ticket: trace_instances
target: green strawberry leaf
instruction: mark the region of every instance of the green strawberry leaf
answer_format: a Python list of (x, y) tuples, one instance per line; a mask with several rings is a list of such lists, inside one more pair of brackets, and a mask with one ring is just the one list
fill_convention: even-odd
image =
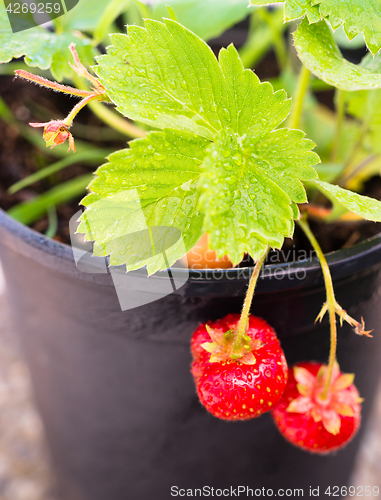
[(333, 29), (335, 29), (342, 25), (346, 34), (350, 40), (360, 33), (363, 33), (365, 40), (370, 51), (374, 54), (381, 49), (381, 2), (378, 0), (316, 0), (311, 3), (319, 4), (321, 15), (328, 19)]
[[(311, 0), (286, 0), (285, 7), (285, 21), (295, 20), (306, 15), (310, 22), (316, 22), (322, 18), (319, 11), (319, 6), (311, 4)], [(277, 3), (284, 3), (284, 0), (250, 0), (250, 5), (259, 6), (267, 5)]]
[(251, 13), (252, 9), (248, 11), (247, 0), (230, 0), (227, 2), (221, 2), (221, 0), (186, 0), (159, 0), (153, 5), (151, 17), (157, 20), (161, 20), (168, 17), (168, 12), (167, 5), (172, 8), (177, 20), (183, 25), (205, 40), (217, 37), (231, 27), (244, 19)]
[[(110, 255), (110, 265), (127, 264), (127, 270), (134, 270), (146, 265), (150, 275), (161, 269), (166, 269), (184, 254), (185, 250), (194, 246), (202, 234), (203, 215), (197, 210), (199, 194), (196, 184), (201, 174), (200, 166), (205, 156), (208, 142), (202, 138), (173, 131), (150, 132), (146, 138), (132, 141), (129, 148), (112, 154), (109, 158), (109, 163), (102, 166), (96, 172), (97, 176), (90, 184), (91, 193), (81, 203), (88, 207), (82, 216), (78, 232), (84, 232), (88, 240), (95, 240), (94, 255), (101, 256)], [(145, 228), (169, 228), (173, 227), (181, 231), (182, 240), (176, 242), (167, 250), (165, 255), (145, 237)]]
[(336, 185), (333, 185), (319, 180), (315, 180), (314, 183), (323, 193), (334, 198), (348, 210), (356, 214), (365, 219), (377, 222), (381, 222), (381, 202), (375, 199), (364, 196), (342, 188)]
[(364, 48), (366, 44), (365, 43), (364, 37), (362, 33), (358, 34), (354, 39), (349, 40), (344, 30), (343, 25), (333, 32), (334, 39), (340, 48), (349, 49), (357, 49)]
[[(99, 57), (96, 71), (109, 96), (124, 115), (163, 130), (149, 135), (148, 139), (131, 142), (131, 151), (110, 158), (111, 165), (102, 166), (90, 188), (93, 193), (83, 202), (87, 207), (88, 224), (82, 224), (80, 230), (86, 233), (87, 239), (96, 241), (95, 252), (111, 253), (112, 263), (126, 263), (129, 270), (147, 264), (150, 272), (165, 268), (166, 261), (155, 258), (155, 266), (142, 249), (126, 251), (120, 245), (115, 249), (111, 241), (136, 225), (126, 214), (131, 202), (128, 191), (135, 188), (149, 228), (165, 225), (179, 229), (183, 235), (184, 246), (171, 249), (171, 263), (188, 251), (205, 231), (209, 232), (211, 245), (219, 255), (227, 255), (236, 264), (246, 251), (256, 260), (268, 244), (280, 249), (284, 238), (293, 234), (294, 220), (300, 215), (296, 204), (307, 201), (302, 181), (318, 178), (313, 166), (320, 158), (310, 150), (315, 146), (301, 131), (276, 128), (287, 118), (291, 103), (283, 90), (275, 92), (269, 83), (261, 83), (252, 70), (245, 70), (236, 50), (232, 45), (221, 51), (218, 61), (205, 42), (175, 21), (167, 20), (163, 23), (147, 20), (144, 28), (133, 26), (128, 28), (128, 35), (114, 35), (107, 55)], [(178, 200), (180, 208), (173, 217), (174, 202), (168, 202), (167, 197)], [(133, 254), (147, 256), (137, 262)], [(184, 209), (185, 196), (189, 205), (189, 211)], [(118, 210), (117, 202), (127, 206)], [(112, 167), (118, 159), (117, 168)]]
[[(334, 30), (342, 26), (349, 40), (351, 40), (360, 33), (363, 33), (365, 40), (370, 51), (375, 55), (381, 48), (381, 2), (378, 0), (286, 0), (285, 5), (285, 20), (292, 20), (307, 16), (309, 22), (314, 23), (324, 18), (330, 23)], [(274, 3), (280, 3), (280, 0), (250, 0), (250, 5), (266, 5)]]
[(304, 65), (316, 76), (327, 83), (343, 90), (351, 91), (365, 89), (381, 88), (381, 53), (377, 55), (373, 58), (370, 54), (364, 58), (360, 65), (356, 65), (344, 59), (333, 37), (333, 35), (327, 24), (324, 20), (314, 24), (309, 24), (305, 18), (294, 33), (294, 38), (295, 46), (299, 56)]
[(201, 178), (200, 187), (203, 193), (200, 199), (200, 206), (205, 214), (204, 228), (210, 235), (210, 242), (220, 257), (227, 254), (232, 262), (236, 264), (240, 262), (247, 251), (255, 260), (260, 257), (268, 244), (277, 248), (281, 247), (285, 236), (292, 237), (294, 229), (293, 219), (298, 217), (297, 203), (307, 202), (306, 194), (300, 179), (311, 180), (317, 177), (316, 171), (310, 166), (317, 164), (317, 156), (309, 151), (313, 146), (312, 142), (304, 139), (304, 133), (296, 130), (280, 129), (270, 133), (262, 141), (253, 136), (248, 140), (243, 149), (239, 136), (231, 132), (224, 131), (208, 151), (208, 155), (203, 164), (204, 173)]
[[(144, 28), (132, 26), (128, 30), (128, 35), (112, 35), (113, 46), (106, 55), (98, 58), (98, 65), (95, 69), (109, 96), (123, 115), (156, 128), (172, 128), (199, 135), (211, 141), (223, 127), (234, 127), (238, 133), (268, 133), (283, 121), (289, 113), (290, 104), (284, 92), (273, 93), (272, 87), (268, 84), (259, 85), (259, 80), (251, 71), (244, 74), (242, 64), (234, 48), (229, 51), (221, 51), (221, 58), (227, 57), (228, 61), (224, 64), (225, 76), (211, 49), (198, 37), (174, 21), (166, 20), (165, 24), (155, 21), (147, 20)], [(274, 111), (269, 104), (274, 104)], [(233, 60), (229, 54), (234, 54)]]
[(74, 73), (67, 62), (72, 59), (72, 57), (68, 48), (71, 43), (75, 43), (79, 55), (84, 64), (89, 65), (93, 64), (93, 50), (90, 39), (80, 37), (70, 33), (53, 33), (41, 27), (32, 28), (21, 32), (13, 33), (10, 26), (5, 9), (0, 2), (0, 63), (6, 63), (10, 61), (14, 58), (25, 56), (25, 61), (29, 66), (38, 67), (45, 70), (50, 68), (51, 73), (56, 80), (62, 81), (64, 77), (69, 77)]
[(110, 36), (114, 47), (109, 48), (107, 55), (98, 58), (98, 65), (95, 69), (105, 87), (109, 96), (117, 106), (118, 111), (131, 119), (136, 120), (156, 128), (172, 128), (196, 134), (211, 140), (221, 127), (221, 119), (216, 112), (216, 106), (225, 99), (226, 91), (223, 85), (222, 72), (212, 51), (204, 42), (176, 22), (167, 20), (165, 24), (147, 19), (145, 28), (134, 26), (128, 27), (128, 35), (118, 34)]

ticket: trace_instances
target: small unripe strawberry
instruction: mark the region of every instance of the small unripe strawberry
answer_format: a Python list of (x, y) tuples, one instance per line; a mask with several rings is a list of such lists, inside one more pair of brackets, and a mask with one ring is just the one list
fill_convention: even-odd
[(196, 244), (180, 261), (185, 267), (189, 267), (191, 269), (225, 269), (233, 267), (232, 262), (226, 257), (218, 258), (215, 250), (210, 249), (209, 242), (209, 236), (206, 232)]
[(230, 342), (241, 316), (237, 314), (230, 314), (220, 320), (201, 325), (196, 329), (192, 337), (191, 348), (193, 356), (192, 371), (200, 400), (209, 412), (220, 419), (229, 420), (245, 420), (254, 418), (271, 409), (277, 402), (281, 396), (286, 385), (288, 370), (286, 361), (279, 342), (273, 329), (263, 320), (254, 316), (249, 316), (245, 339), (247, 349), (241, 357), (237, 357)]
[(44, 127), (44, 131), (43, 136), (46, 142), (46, 146), (52, 149), (56, 146), (63, 144), (68, 138), (69, 142), (69, 152), (70, 148), (74, 153), (75, 151), (74, 139), (69, 130), (69, 128), (64, 121), (52, 121), (45, 123), (30, 123), (30, 126), (36, 128), (40, 127)]
[(314, 362), (304, 362), (296, 365), (290, 370), (288, 384), (279, 402), (273, 410), (272, 415), (277, 426), (282, 435), (293, 444), (312, 453), (325, 454), (343, 447), (353, 438), (360, 425), (361, 399), (357, 390), (353, 384), (354, 374), (341, 374), (338, 364), (334, 366), (328, 392), (324, 394), (327, 371), (327, 366)]

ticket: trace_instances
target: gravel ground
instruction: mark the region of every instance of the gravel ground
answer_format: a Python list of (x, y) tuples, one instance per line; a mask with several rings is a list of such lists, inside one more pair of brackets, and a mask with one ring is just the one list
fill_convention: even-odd
[(0, 267), (0, 500), (57, 500), (53, 493), (53, 476), (51, 472), (43, 438), (43, 429), (40, 419), (33, 402), (28, 371), (20, 356), (19, 347), (12, 333), (10, 321), (3, 292), (4, 285)]
[[(0, 500), (58, 500), (54, 493), (54, 477), (51, 470), (44, 442), (42, 424), (34, 406), (28, 371), (21, 358), (18, 344), (12, 333), (10, 320), (4, 295), (4, 284), (0, 267)], [(381, 385), (379, 394), (360, 454), (358, 458), (357, 465), (351, 484), (355, 486), (377, 486), (381, 488)], [(353, 499), (363, 499), (365, 496), (347, 496)]]
[[(379, 387), (379, 393), (371, 418), (359, 456), (357, 458), (357, 465), (353, 476), (352, 485), (365, 487), (366, 486), (370, 486), (373, 492), (373, 487), (379, 487), (381, 493), (381, 384)], [(348, 498), (364, 499), (364, 492), (362, 496), (348, 497)]]

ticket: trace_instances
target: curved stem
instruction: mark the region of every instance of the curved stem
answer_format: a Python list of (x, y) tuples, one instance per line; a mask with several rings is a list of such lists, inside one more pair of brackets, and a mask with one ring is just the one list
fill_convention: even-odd
[(76, 105), (71, 111), (65, 119), (64, 122), (69, 128), (72, 124), (74, 119), (79, 112), (88, 104), (93, 101), (99, 101), (104, 99), (108, 97), (104, 94), (96, 94), (92, 93), (94, 94), (88, 96), (83, 99), (78, 103)]
[(37, 84), (50, 89), (68, 94), (77, 96), (82, 97), (86, 97), (94, 94), (94, 92), (87, 91), (81, 90), (54, 82), (37, 75), (34, 75), (26, 71), (22, 70), (16, 70), (15, 74), (20, 77)]
[[(277, 18), (274, 16), (279, 14), (276, 12), (270, 12), (268, 9), (264, 8), (259, 11), (259, 12), (265, 22), (269, 27), (272, 33), (273, 45), (278, 65), (281, 71), (285, 70), (287, 66), (288, 62), (288, 53), (285, 39), (283, 36), (284, 27), (278, 27)], [(284, 25), (284, 23), (282, 14), (282, 21)]]
[(341, 186), (343, 186), (343, 181), (341, 180), (351, 174), (351, 162), (361, 148), (364, 138), (369, 128), (369, 121), (365, 120), (362, 125), (359, 135), (348, 155), (348, 158), (344, 166), (344, 170), (341, 173), (339, 178), (334, 181)]
[(318, 257), (323, 273), (326, 291), (327, 303), (329, 313), (330, 329), (330, 351), (327, 376), (323, 392), (321, 397), (326, 398), (328, 394), (333, 369), (336, 358), (337, 340), (336, 313), (336, 302), (331, 274), (329, 267), (323, 252), (320, 246), (310, 228), (306, 218), (304, 216), (298, 223), (309, 240)]
[(74, 64), (69, 62), (70, 67), (73, 69), (76, 74), (85, 78), (89, 81), (94, 85), (94, 90), (98, 93), (105, 93), (105, 90), (103, 86), (100, 82), (95, 76), (91, 75), (87, 69), (82, 63), (75, 48), (75, 42), (69, 45), (69, 49), (72, 55), (74, 60)]
[(142, 138), (146, 136), (146, 132), (141, 128), (128, 121), (127, 119), (124, 119), (106, 106), (106, 105), (99, 102), (94, 101), (89, 103), (89, 107), (96, 116), (106, 124), (115, 130), (130, 138)]
[(272, 12), (272, 26), (270, 27), (261, 17), (260, 13), (266, 9), (262, 8), (253, 12), (252, 17), (252, 24), (256, 24), (254, 28), (251, 31), (248, 39), (243, 46), (238, 50), (242, 61), (245, 68), (253, 68), (259, 63), (270, 49), (274, 41), (273, 35), (277, 32), (277, 36), (281, 37), (287, 26), (287, 23), (284, 23), (282, 9), (277, 9)]
[(344, 186), (346, 186), (350, 180), (351, 180), (371, 163), (380, 155), (372, 154), (371, 154), (362, 161), (355, 166), (349, 173), (349, 171), (344, 175), (341, 176), (338, 181), (339, 181), (339, 185)]
[[(123, 118), (115, 112), (109, 109), (103, 104), (99, 102), (94, 101), (89, 103), (89, 107), (91, 110), (101, 121), (115, 130), (130, 138), (140, 138), (145, 137), (146, 133), (144, 130)], [(81, 89), (85, 89), (86, 85), (82, 82), (80, 78), (74, 75), (73, 81), (77, 87)]]
[(290, 115), (288, 121), (288, 127), (294, 129), (298, 128), (300, 123), (305, 97), (309, 88), (310, 74), (309, 70), (303, 65), (300, 72), (296, 90), (293, 99), (293, 103)]
[(334, 143), (331, 155), (331, 161), (336, 163), (340, 147), (340, 142), (342, 134), (343, 127), (345, 115), (346, 92), (340, 89), (336, 89), (335, 92), (336, 111), (337, 113), (336, 129)]
[(256, 285), (260, 274), (260, 272), (270, 248), (267, 246), (266, 250), (257, 262), (254, 268), (249, 284), (244, 303), (240, 319), (236, 330), (233, 351), (239, 350), (242, 345), (247, 328), (248, 319)]

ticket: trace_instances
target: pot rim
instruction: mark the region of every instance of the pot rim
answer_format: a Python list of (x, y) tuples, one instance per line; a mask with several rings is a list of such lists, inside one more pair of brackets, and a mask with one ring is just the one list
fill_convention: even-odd
[[(71, 246), (54, 240), (15, 220), (0, 208), (0, 238), (2, 243), (15, 252), (30, 258), (34, 261), (65, 274), (89, 281), (112, 285), (109, 274), (89, 274), (79, 271), (76, 267)], [(315, 285), (324, 283), (319, 262), (317, 257), (291, 262), (270, 264), (266, 265), (258, 283), (258, 292), (278, 291)], [(336, 251), (326, 254), (327, 260), (334, 280), (350, 277), (355, 273), (366, 270), (369, 272), (374, 266), (381, 265), (381, 231), (380, 233), (349, 248)], [(252, 267), (235, 268), (219, 270), (210, 269), (196, 270), (171, 267), (178, 277), (188, 285), (176, 291), (184, 296), (182, 289), (191, 286), (198, 288), (208, 283), (211, 293), (215, 292), (220, 295), (216, 289), (221, 283), (233, 285), (234, 283), (243, 285), (241, 292), (245, 294), (245, 288), (251, 274)], [(168, 278), (167, 271), (155, 273), (157, 278)]]

